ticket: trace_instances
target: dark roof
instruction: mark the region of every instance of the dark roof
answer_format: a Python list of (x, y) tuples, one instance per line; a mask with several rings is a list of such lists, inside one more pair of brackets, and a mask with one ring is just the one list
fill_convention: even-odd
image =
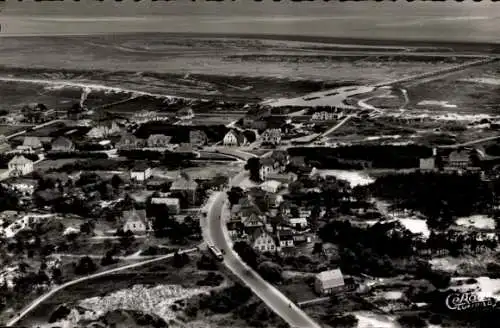
[(67, 138), (61, 136), (57, 138), (57, 139), (52, 142), (52, 146), (62, 147), (66, 147), (68, 148), (72, 147), (73, 144), (72, 141)]

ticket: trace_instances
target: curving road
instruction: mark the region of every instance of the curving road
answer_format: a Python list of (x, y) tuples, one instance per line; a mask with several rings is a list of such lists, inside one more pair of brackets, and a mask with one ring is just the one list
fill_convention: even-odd
[[(138, 267), (157, 262), (173, 257), (175, 253), (169, 254), (152, 259), (116, 268), (97, 273), (70, 281), (56, 287), (45, 294), (41, 296), (32, 302), (27, 306), (16, 316), (9, 321), (6, 325), (8, 327), (14, 326), (23, 318), (32, 311), (43, 302), (48, 299), (56, 293), (70, 286), (89, 280), (108, 275), (109, 274), (129, 269)], [(198, 248), (190, 248), (192, 249), (182, 250), (178, 253), (190, 253), (194, 252), (198, 250)]]
[[(225, 250), (224, 260), (224, 264), (248, 286), (257, 296), (263, 300), (266, 305), (293, 327), (308, 328), (319, 328), (320, 326), (316, 323), (276, 288), (262, 278), (242, 261), (240, 257), (233, 251), (232, 246), (225, 223), (221, 218), (222, 208), (227, 197), (225, 191), (214, 194), (207, 207), (207, 216), (206, 220), (202, 225), (205, 240), (213, 244), (220, 249)], [(245, 177), (245, 172), (241, 172), (231, 180), (231, 185), (235, 186), (240, 184)]]

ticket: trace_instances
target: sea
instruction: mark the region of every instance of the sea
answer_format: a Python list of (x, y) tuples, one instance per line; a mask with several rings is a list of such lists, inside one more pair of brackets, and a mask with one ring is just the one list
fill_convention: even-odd
[(45, 35), (106, 34), (145, 32), (217, 33), (298, 35), (331, 37), (410, 40), (422, 40), (499, 43), (500, 39), (500, 2), (490, 1), (475, 2), (467, 0), (461, 2), (453, 1), (434, 2), (428, 1), (294, 1), (290, 0), (274, 1), (270, 0), (198, 1), (185, 0), (155, 1), (148, 0), (138, 1), (111, 1), (84, 0), (80, 1), (7, 1), (1, 3), (3, 9), (0, 14), (1, 36)]

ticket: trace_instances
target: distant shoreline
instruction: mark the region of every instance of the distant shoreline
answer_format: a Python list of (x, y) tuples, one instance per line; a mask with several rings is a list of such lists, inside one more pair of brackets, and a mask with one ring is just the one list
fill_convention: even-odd
[(331, 44), (343, 44), (373, 46), (398, 46), (421, 47), (441, 47), (445, 46), (450, 48), (471, 51), (479, 51), (496, 52), (500, 53), (500, 42), (468, 41), (431, 40), (413, 39), (365, 38), (331, 37), (308, 35), (270, 34), (222, 33), (189, 33), (167, 32), (131, 32), (109, 33), (83, 33), (45, 34), (0, 34), (0, 38), (46, 38), (85, 37), (120, 36), (135, 35), (163, 35), (171, 37), (221, 38), (252, 39), (304, 42)]

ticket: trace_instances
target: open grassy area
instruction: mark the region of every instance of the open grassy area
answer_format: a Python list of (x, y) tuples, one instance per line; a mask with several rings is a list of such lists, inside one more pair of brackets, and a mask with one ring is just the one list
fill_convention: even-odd
[(31, 127), (29, 126), (24, 126), (6, 125), (0, 125), (0, 135), (9, 136), (7, 135), (13, 134), (19, 131), (26, 130), (24, 129)]
[(20, 322), (21, 325), (31, 325), (37, 322), (46, 322), (49, 316), (59, 305), (64, 303), (71, 304), (83, 299), (99, 296), (103, 296), (118, 290), (126, 289), (138, 284), (155, 286), (160, 284), (164, 285), (173, 284), (178, 284), (187, 288), (196, 286), (196, 282), (205, 277), (208, 273), (197, 270), (195, 264), (197, 255), (190, 255), (191, 263), (180, 269), (172, 267), (172, 260), (167, 260), (163, 263), (153, 264), (140, 268), (128, 270), (92, 280), (79, 284), (71, 286), (55, 295), (35, 309), (32, 313)]
[[(434, 111), (448, 111), (477, 114), (478, 113), (489, 113), (498, 114), (500, 111), (500, 83), (496, 84), (489, 81), (474, 80), (476, 79), (497, 77), (500, 72), (500, 64), (498, 61), (486, 65), (469, 68), (463, 71), (448, 75), (442, 78), (414, 84), (410, 83), (406, 86), (403, 86), (407, 89), (410, 102), (408, 107), (417, 110), (428, 109)], [(454, 105), (457, 107), (446, 107), (438, 104), (434, 105), (422, 105), (421, 101), (435, 101), (439, 102), (444, 101), (450, 105)]]

